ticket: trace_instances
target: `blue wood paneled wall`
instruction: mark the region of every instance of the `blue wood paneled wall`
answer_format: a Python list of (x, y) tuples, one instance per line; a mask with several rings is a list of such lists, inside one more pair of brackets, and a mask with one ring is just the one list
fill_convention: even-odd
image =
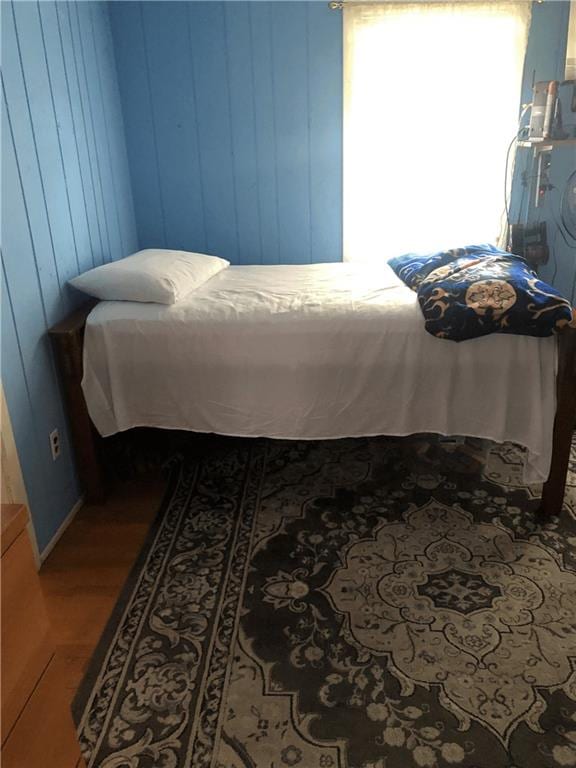
[[(87, 268), (118, 258), (135, 249), (137, 242), (123, 125), (107, 5), (100, 3), (2, 2), (2, 379), (16, 440), (40, 551), (47, 545), (79, 497), (65, 415), (53, 359), (45, 331), (69, 312), (80, 298), (66, 285), (68, 279)], [(61, 433), (62, 455), (53, 463), (48, 434), (56, 427)]]
[[(2, 2), (2, 377), (41, 550), (47, 545), (79, 495), (55, 367), (44, 332), (80, 300), (65, 284), (72, 275), (142, 247), (160, 246), (204, 251), (221, 255), (236, 263), (302, 263), (342, 259), (342, 16), (322, 2)], [(526, 69), (525, 92), (535, 70), (537, 78), (560, 77), (566, 30), (568, 2), (535, 4)], [(556, 237), (556, 260), (543, 275), (568, 292), (576, 273), (575, 254)], [(569, 148), (553, 155), (553, 182), (560, 186), (575, 162)], [(57, 426), (62, 438), (62, 456), (54, 463), (47, 435)], [(515, 186), (512, 203), (518, 206), (521, 189)], [(554, 239), (552, 210), (546, 212)]]
[(140, 247), (186, 248), (220, 255), (235, 263), (300, 263), (342, 260), (342, 16), (321, 2), (113, 2), (110, 9), (126, 126)]
[[(535, 208), (529, 187), (523, 188), (521, 184), (521, 174), (524, 170), (529, 177), (533, 176), (535, 165), (531, 149), (520, 149), (517, 153), (515, 171), (515, 182), (512, 199), (512, 213), (523, 223), (535, 223), (542, 220), (547, 221), (548, 237), (551, 248), (551, 260), (541, 271), (542, 278), (553, 284), (576, 303), (576, 245), (572, 247), (563, 240), (556, 223), (560, 218), (560, 195), (566, 184), (569, 174), (576, 169), (576, 147), (570, 146), (554, 148), (551, 158), (550, 179), (558, 191), (548, 192), (541, 207)], [(562, 81), (564, 76), (568, 24), (570, 4), (568, 0), (562, 0), (558, 2), (532, 3), (532, 24), (527, 48), (522, 95), (522, 103), (529, 103), (532, 98), (532, 85), (534, 81), (556, 79)], [(565, 87), (560, 90), (565, 97), (563, 101), (565, 109), (563, 117), (565, 124), (576, 124), (576, 114), (567, 110), (572, 89)]]

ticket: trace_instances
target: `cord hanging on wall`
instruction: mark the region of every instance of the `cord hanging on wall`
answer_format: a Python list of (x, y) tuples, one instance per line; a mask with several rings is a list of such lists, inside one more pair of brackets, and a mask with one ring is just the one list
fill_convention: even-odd
[(576, 169), (568, 177), (561, 199), (560, 210), (561, 221), (566, 231), (570, 237), (574, 239), (576, 248)]

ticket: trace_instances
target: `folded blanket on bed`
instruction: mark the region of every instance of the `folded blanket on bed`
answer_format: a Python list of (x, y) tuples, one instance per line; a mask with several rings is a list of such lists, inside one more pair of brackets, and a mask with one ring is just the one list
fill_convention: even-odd
[(541, 280), (522, 257), (501, 250), (489, 244), (481, 244), (426, 255), (408, 254), (390, 259), (388, 263), (403, 282), (417, 293), (427, 332), (437, 337), (457, 341), (474, 338), (493, 333), (506, 333), (542, 337), (549, 336), (568, 325), (576, 326), (576, 312), (568, 301), (555, 289)]

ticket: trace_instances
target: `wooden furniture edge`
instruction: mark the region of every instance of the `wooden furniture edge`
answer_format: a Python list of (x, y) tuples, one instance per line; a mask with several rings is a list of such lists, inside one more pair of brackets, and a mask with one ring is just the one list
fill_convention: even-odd
[[(105, 497), (103, 473), (98, 454), (98, 443), (100, 439), (90, 419), (81, 387), (83, 367), (83, 351), (84, 331), (87, 317), (99, 301), (91, 300), (51, 329), (49, 333), (58, 361), (67, 400), (72, 434), (80, 478), (84, 488), (87, 501), (101, 503)], [(562, 509), (573, 433), (576, 426), (576, 328), (567, 327), (557, 335), (558, 353), (558, 366), (556, 382), (557, 403), (553, 431), (553, 442), (550, 472), (542, 491), (541, 512), (547, 516), (558, 516)]]
[(554, 423), (551, 465), (548, 479), (543, 485), (541, 505), (541, 512), (547, 516), (557, 516), (561, 513), (565, 491), (573, 434), (576, 427), (576, 328), (568, 327), (558, 334), (558, 365), (556, 383), (556, 411)]
[(3, 555), (18, 536), (25, 528), (28, 522), (28, 512), (25, 505), (17, 503), (6, 504), (2, 503), (0, 507), (1, 535), (1, 554)]
[(104, 478), (99, 456), (99, 443), (101, 439), (97, 433), (90, 419), (81, 386), (83, 371), (83, 350), (84, 334), (87, 317), (98, 302), (94, 300), (90, 300), (61, 322), (52, 327), (48, 332), (56, 358), (67, 405), (68, 414), (77, 467), (86, 502), (101, 503), (105, 498)]

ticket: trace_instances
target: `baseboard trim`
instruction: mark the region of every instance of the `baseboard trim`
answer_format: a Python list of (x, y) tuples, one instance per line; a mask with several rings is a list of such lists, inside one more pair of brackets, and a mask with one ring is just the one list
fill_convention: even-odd
[(54, 535), (50, 541), (43, 550), (40, 555), (40, 564), (43, 564), (52, 551), (63, 534), (75, 517), (77, 513), (84, 504), (84, 496), (82, 495), (74, 505)]

